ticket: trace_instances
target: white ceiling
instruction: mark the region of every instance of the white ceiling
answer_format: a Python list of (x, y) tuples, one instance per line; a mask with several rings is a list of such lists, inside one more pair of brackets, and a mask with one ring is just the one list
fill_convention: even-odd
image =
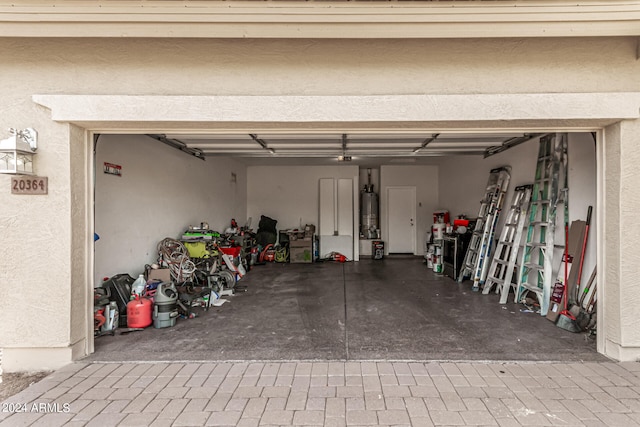
[(275, 163), (288, 163), (292, 160), (299, 164), (301, 159), (305, 159), (305, 164), (325, 164), (338, 162), (341, 155), (355, 164), (379, 164), (384, 162), (399, 163), (429, 163), (428, 158), (456, 155), (474, 155), (483, 156), (488, 149), (496, 149), (528, 139), (531, 134), (517, 133), (413, 133), (397, 132), (393, 133), (316, 133), (274, 134), (270, 133), (258, 134), (172, 134), (162, 135), (167, 143), (173, 143), (196, 155), (211, 156), (228, 156), (242, 159), (243, 163), (254, 164)]

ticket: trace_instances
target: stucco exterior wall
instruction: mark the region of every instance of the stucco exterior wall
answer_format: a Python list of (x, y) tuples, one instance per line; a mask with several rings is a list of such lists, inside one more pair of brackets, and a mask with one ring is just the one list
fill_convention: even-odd
[(640, 230), (637, 219), (640, 206), (640, 151), (640, 124), (637, 120), (633, 122), (626, 121), (621, 123), (621, 156), (622, 160), (620, 176), (621, 181), (620, 192), (621, 196), (620, 217), (620, 224), (621, 278), (620, 286), (621, 290), (621, 321), (622, 325), (621, 340), (623, 345), (629, 347), (640, 346), (640, 317), (637, 312), (640, 305), (640, 295), (636, 278), (640, 276), (640, 266), (638, 254), (638, 242), (640, 242)]
[(0, 65), (3, 73), (3, 97), (16, 98), (11, 108), (31, 101), (23, 97), (25, 93), (157, 94), (178, 95), (231, 94), (267, 95), (388, 94), (503, 93), (637, 91), (640, 87), (640, 64), (636, 59), (636, 42), (634, 38), (601, 38), (595, 39), (384, 40), (152, 40), (148, 39), (88, 40), (0, 39), (0, 54), (7, 59)]
[[(83, 274), (72, 266), (71, 191), (71, 167), (70, 126), (57, 124), (50, 120), (46, 111), (38, 110), (29, 104), (14, 100), (3, 101), (2, 128), (13, 126), (20, 128), (35, 126), (39, 133), (39, 138), (49, 155), (35, 158), (35, 170), (42, 176), (48, 176), (49, 194), (37, 196), (11, 196), (10, 191), (10, 176), (0, 174), (0, 186), (3, 190), (0, 199), (0, 235), (4, 244), (0, 246), (0, 301), (5, 302), (5, 307), (0, 312), (0, 345), (3, 349), (3, 367), (7, 372), (26, 362), (23, 356), (12, 353), (12, 348), (33, 348), (38, 354), (29, 369), (46, 369), (57, 368), (71, 357), (72, 277)], [(22, 103), (23, 109), (14, 106)], [(50, 349), (41, 353), (38, 349)], [(83, 319), (77, 319), (79, 325)]]
[[(621, 171), (622, 161), (620, 140), (621, 136), (620, 123), (608, 127), (604, 133), (604, 173), (606, 177), (604, 192), (604, 197), (607, 209), (604, 220), (605, 226), (603, 231), (604, 237), (604, 258), (609, 259), (620, 259), (622, 250), (620, 242), (622, 236), (619, 222), (621, 211), (621, 201), (622, 197), (621, 188)], [(607, 342), (612, 342), (619, 346), (621, 342), (621, 288), (617, 287), (607, 287), (607, 298), (599, 306), (599, 316), (605, 320)], [(600, 276), (613, 283), (621, 283), (620, 264), (609, 263), (605, 271)]]
[[(86, 231), (86, 201), (77, 195), (86, 184), (87, 164), (77, 164), (88, 152), (77, 129), (51, 121), (49, 111), (32, 103), (32, 94), (270, 95), (447, 94), (636, 91), (640, 90), (640, 63), (636, 56), (636, 39), (624, 38), (558, 39), (409, 40), (198, 40), (0, 39), (0, 133), (7, 127), (35, 127), (40, 133), (40, 147), (34, 164), (38, 175), (50, 177), (48, 196), (11, 196), (9, 189), (10, 176), (0, 175), (0, 235), (6, 244), (0, 246), (0, 301), (13, 301), (17, 288), (27, 305), (6, 304), (0, 312), (0, 348), (4, 348), (4, 359), (11, 359), (11, 348), (60, 348), (60, 358), (42, 356), (40, 368), (66, 360), (70, 348), (83, 335), (82, 324), (86, 322), (76, 285), (87, 277), (86, 261), (78, 250)], [(622, 185), (637, 184), (630, 159), (637, 159), (637, 137), (623, 132), (631, 140), (622, 147), (624, 154)], [(640, 202), (633, 196), (622, 205), (626, 226)], [(629, 343), (637, 338), (632, 331), (622, 333)], [(627, 307), (622, 320), (630, 321), (633, 309)], [(625, 265), (622, 278), (632, 278), (631, 273)], [(631, 248), (625, 244), (622, 255), (631, 256)]]
[[(603, 196), (607, 207), (604, 232), (605, 238), (604, 247), (607, 269), (599, 278), (607, 288), (605, 293), (599, 288), (599, 298), (606, 296), (602, 314), (600, 307), (598, 315), (604, 317), (606, 322), (605, 341), (606, 351), (613, 357), (624, 360), (637, 360), (640, 354), (640, 318), (638, 314), (640, 299), (636, 277), (640, 274), (637, 252), (637, 243), (640, 238), (640, 230), (637, 226), (637, 214), (640, 203), (640, 193), (637, 189), (640, 184), (640, 170), (637, 165), (640, 160), (640, 120), (624, 121), (605, 129), (604, 165), (607, 178)], [(609, 262), (618, 259), (619, 263)]]
[(85, 143), (86, 131), (76, 126), (69, 126), (70, 155), (69, 162), (82, 167), (76, 168), (71, 168), (70, 179), (71, 194), (70, 201), (71, 216), (70, 221), (71, 232), (70, 271), (71, 276), (70, 293), (70, 344), (73, 348), (74, 356), (81, 356), (85, 350), (87, 334), (92, 330), (93, 320), (89, 318), (88, 313), (92, 310), (93, 300), (87, 297), (92, 294), (86, 290), (91, 288), (90, 274), (91, 268), (90, 264), (91, 260), (87, 251), (87, 242), (91, 240), (89, 210), (92, 194), (88, 186), (90, 169), (90, 147)]

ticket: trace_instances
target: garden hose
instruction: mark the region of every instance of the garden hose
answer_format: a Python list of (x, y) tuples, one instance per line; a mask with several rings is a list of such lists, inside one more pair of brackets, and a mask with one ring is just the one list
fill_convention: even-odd
[(181, 242), (177, 240), (169, 238), (164, 238), (158, 245), (158, 265), (165, 266), (170, 269), (171, 276), (178, 284), (186, 281), (191, 281), (196, 270), (196, 266), (189, 258), (187, 250)]
[(285, 263), (288, 261), (289, 257), (289, 250), (287, 246), (279, 246), (275, 251), (274, 258), (275, 262), (281, 263)]

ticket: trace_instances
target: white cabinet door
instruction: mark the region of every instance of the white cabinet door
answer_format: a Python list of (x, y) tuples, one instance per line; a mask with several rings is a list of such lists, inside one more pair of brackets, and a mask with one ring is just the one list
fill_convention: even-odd
[(322, 178), (320, 182), (320, 208), (319, 223), (320, 257), (324, 257), (333, 252), (339, 252), (352, 261), (354, 254), (354, 216), (353, 179), (344, 179)]
[(319, 203), (320, 210), (319, 215), (318, 236), (334, 235), (337, 229), (336, 225), (335, 198), (335, 180), (331, 178), (327, 179), (320, 179), (320, 185), (319, 194), (320, 198)]
[(337, 185), (337, 225), (338, 235), (342, 235), (353, 236), (353, 190), (353, 179), (339, 179)]

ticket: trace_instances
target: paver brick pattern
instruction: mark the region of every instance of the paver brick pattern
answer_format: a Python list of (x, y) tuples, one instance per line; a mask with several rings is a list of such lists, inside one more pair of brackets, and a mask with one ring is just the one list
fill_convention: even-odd
[(75, 363), (59, 370), (1, 404), (0, 426), (313, 426), (444, 426), (467, 425), (498, 426), (640, 426), (640, 363), (630, 362), (579, 363), (477, 362), (294, 362), (149, 363)]

